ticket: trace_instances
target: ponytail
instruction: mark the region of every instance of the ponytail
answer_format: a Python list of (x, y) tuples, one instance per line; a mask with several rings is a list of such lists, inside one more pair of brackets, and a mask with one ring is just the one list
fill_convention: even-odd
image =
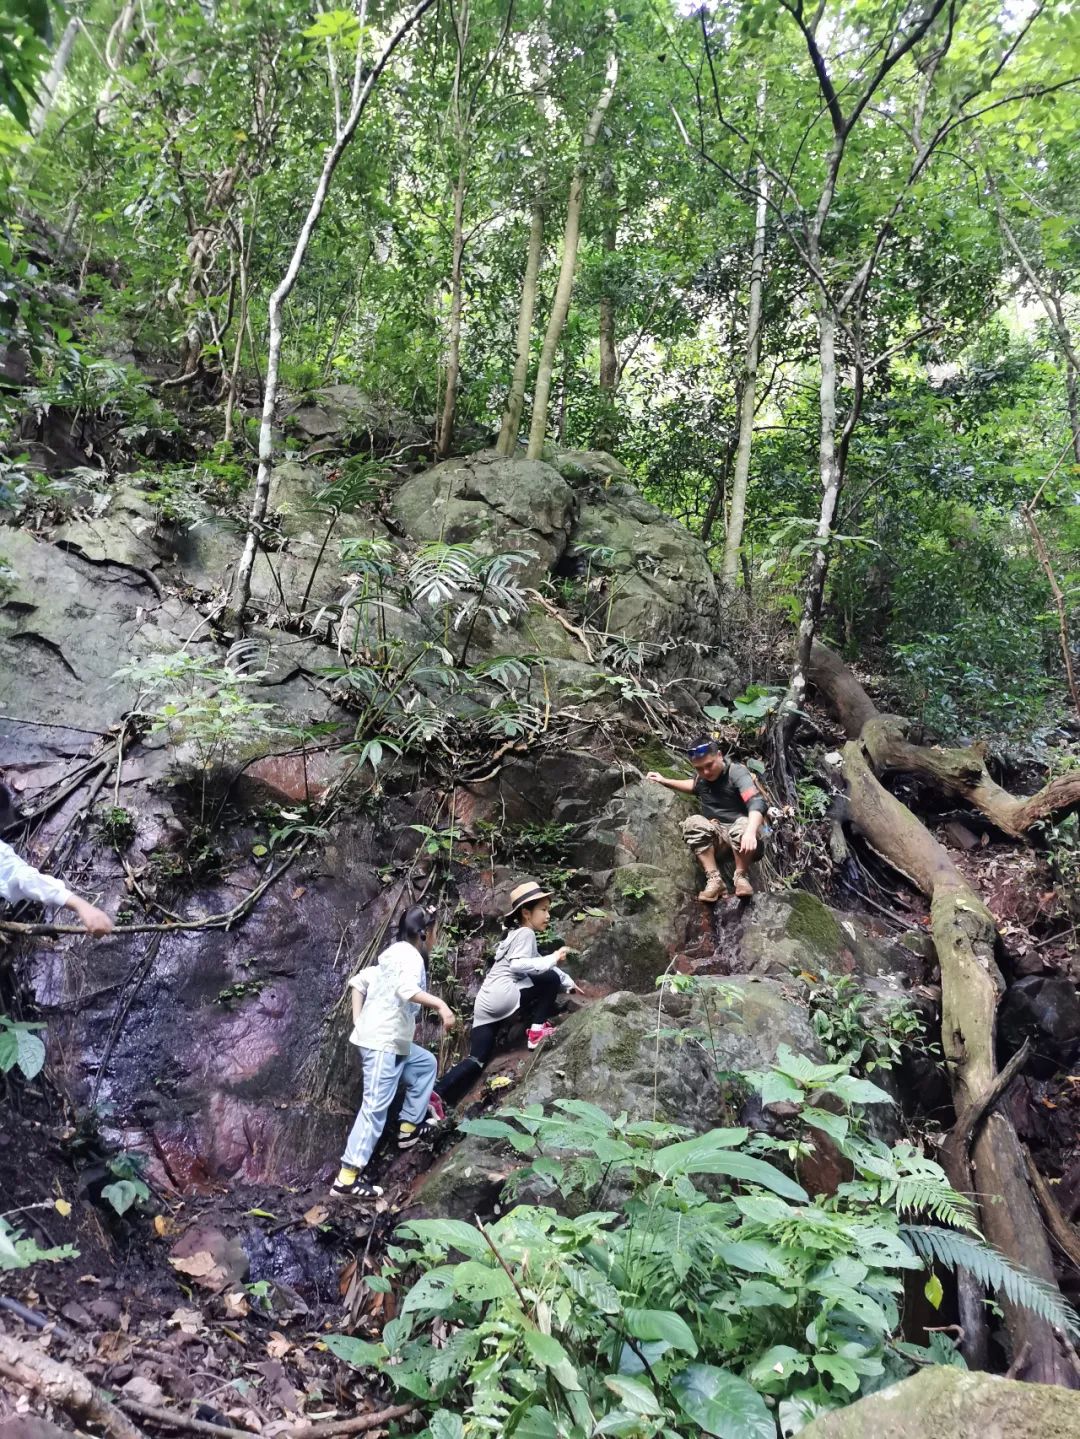
[(397, 926), (397, 941), (411, 943), (421, 953), (425, 960), (429, 958), (425, 941), (427, 933), (435, 921), (435, 910), (423, 905), (413, 905), (403, 912)]

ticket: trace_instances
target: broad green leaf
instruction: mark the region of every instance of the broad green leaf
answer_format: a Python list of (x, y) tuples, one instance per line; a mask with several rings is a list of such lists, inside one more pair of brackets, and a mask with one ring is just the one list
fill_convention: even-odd
[(122, 1215), (138, 1200), (147, 1196), (148, 1192), (147, 1187), (138, 1181), (121, 1179), (103, 1187), (101, 1191), (102, 1197), (111, 1205), (118, 1215)]
[(711, 1135), (703, 1135), (700, 1141), (688, 1141), (660, 1150), (654, 1160), (657, 1171), (667, 1177), (677, 1174), (711, 1174), (758, 1185), (795, 1202), (805, 1202), (809, 1199), (803, 1188), (771, 1164), (751, 1156), (732, 1152), (725, 1147), (707, 1143)]
[(692, 1332), (684, 1319), (679, 1315), (671, 1311), (641, 1308), (626, 1308), (623, 1313), (623, 1320), (626, 1331), (635, 1339), (649, 1341), (663, 1341), (675, 1348), (688, 1353), (693, 1357), (698, 1354), (698, 1346)]
[(640, 1379), (624, 1375), (606, 1377), (604, 1381), (607, 1388), (617, 1395), (625, 1408), (638, 1415), (659, 1415), (662, 1411), (661, 1406), (649, 1384)]
[(372, 1343), (352, 1336), (336, 1333), (321, 1335), (321, 1341), (331, 1353), (353, 1367), (360, 1368), (378, 1366), (387, 1358), (386, 1345)]
[(692, 1364), (672, 1381), (672, 1388), (683, 1412), (706, 1434), (722, 1439), (775, 1439), (776, 1429), (773, 1417), (760, 1395), (743, 1379), (727, 1370), (708, 1365)]
[(845, 1359), (838, 1355), (818, 1353), (812, 1356), (812, 1364), (818, 1373), (831, 1377), (834, 1382), (849, 1393), (857, 1393), (860, 1386), (859, 1376), (853, 1366)]
[(477, 1259), (490, 1256), (490, 1248), (477, 1228), (464, 1221), (453, 1219), (425, 1219), (408, 1221), (399, 1228), (399, 1233), (416, 1236), (427, 1247), (451, 1251), (455, 1250)]
[(566, 1390), (577, 1390), (581, 1387), (576, 1370), (564, 1347), (555, 1337), (536, 1330), (526, 1329), (523, 1334), (525, 1345), (534, 1361), (550, 1371), (558, 1383)]
[(431, 1439), (462, 1439), (464, 1428), (462, 1419), (457, 1415), (449, 1411), (440, 1409), (432, 1416), (429, 1427)]
[(356, 15), (350, 10), (339, 9), (320, 13), (314, 22), (303, 31), (305, 38), (316, 40), (352, 39), (359, 34), (360, 26)]
[(558, 1431), (554, 1421), (548, 1411), (539, 1406), (525, 1401), (526, 1405), (516, 1420), (508, 1424), (506, 1434), (514, 1439), (558, 1439)]

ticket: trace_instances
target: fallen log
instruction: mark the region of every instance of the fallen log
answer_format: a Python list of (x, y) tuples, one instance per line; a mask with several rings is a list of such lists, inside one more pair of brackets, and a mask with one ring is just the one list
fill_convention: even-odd
[[(880, 714), (858, 680), (834, 653), (815, 643), (808, 678), (836, 714), (849, 737), (842, 756), (850, 819), (872, 849), (930, 899), (930, 928), (942, 975), (942, 1046), (959, 1127), (996, 1097), (996, 1010), (1005, 986), (995, 958), (998, 936), (993, 915), (953, 864), (948, 854), (915, 815), (882, 785), (878, 774), (902, 768), (969, 799), (986, 813), (989, 804), (1008, 822), (1000, 827), (1016, 834), (1025, 814), (1037, 815), (1056, 800), (1045, 792), (1021, 802), (991, 781), (976, 751), (937, 752), (906, 743), (902, 720)], [(1052, 1255), (1038, 1205), (1029, 1182), (1023, 1151), (1010, 1119), (992, 1108), (970, 1142), (970, 1171), (983, 1234), (1006, 1258), (1056, 1287)], [(1032, 1313), (1001, 1301), (1013, 1358), (1021, 1378), (1079, 1388), (1076, 1368), (1059, 1333)], [(961, 1288), (965, 1356), (972, 1365), (987, 1363), (986, 1311), (978, 1297)], [(964, 1167), (949, 1173), (955, 1187), (971, 1189)], [(1080, 801), (1080, 785), (1074, 799), (1071, 789), (1055, 791), (1068, 805)], [(951, 1145), (952, 1152), (969, 1152), (966, 1142)]]
[(142, 1431), (99, 1391), (86, 1376), (68, 1364), (56, 1360), (37, 1347), (0, 1333), (0, 1371), (6, 1378), (63, 1410), (77, 1420), (87, 1421), (99, 1426), (110, 1439), (144, 1439)]

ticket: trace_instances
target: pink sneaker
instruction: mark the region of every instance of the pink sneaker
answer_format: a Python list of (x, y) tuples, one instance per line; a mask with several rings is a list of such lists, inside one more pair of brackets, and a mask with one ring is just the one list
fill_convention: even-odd
[(445, 1106), (440, 1096), (434, 1093), (429, 1097), (427, 1117), (424, 1122), (429, 1125), (444, 1122), (446, 1118)]
[(534, 1050), (545, 1040), (553, 1036), (556, 1032), (555, 1027), (546, 1021), (540, 1024), (530, 1025), (527, 1031), (527, 1046), (529, 1050)]

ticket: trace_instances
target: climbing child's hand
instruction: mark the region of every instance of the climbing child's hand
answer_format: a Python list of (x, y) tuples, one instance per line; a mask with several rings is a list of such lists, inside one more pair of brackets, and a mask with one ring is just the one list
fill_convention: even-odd
[(649, 782), (662, 783), (665, 777), (656, 771), (648, 771), (645, 776), (645, 780)]
[(68, 906), (77, 916), (87, 933), (96, 937), (101, 937), (113, 932), (114, 923), (110, 916), (102, 910), (79, 897), (72, 895), (68, 902)]
[(438, 1011), (444, 1030), (448, 1033), (452, 1031), (456, 1024), (456, 1017), (452, 1010), (443, 1002)]

